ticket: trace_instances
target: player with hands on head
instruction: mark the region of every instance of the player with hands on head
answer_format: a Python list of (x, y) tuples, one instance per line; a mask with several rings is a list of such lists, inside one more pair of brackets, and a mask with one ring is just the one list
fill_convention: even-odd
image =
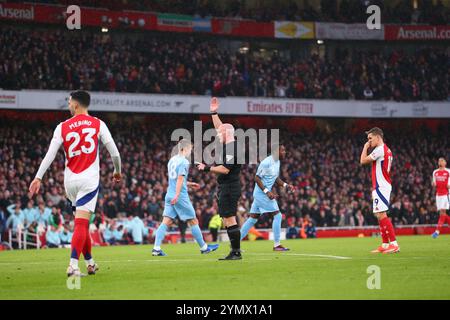
[(438, 161), (438, 169), (434, 170), (432, 178), (432, 185), (436, 190), (436, 205), (439, 212), (439, 218), (436, 230), (432, 235), (435, 240), (439, 235), (444, 224), (447, 223), (450, 227), (450, 216), (446, 214), (450, 207), (450, 170), (446, 168), (447, 161), (442, 156)]
[[(372, 165), (372, 189), (373, 211), (378, 220), (382, 237), (382, 244), (371, 253), (383, 253), (387, 254), (400, 252), (400, 248), (396, 240), (395, 230), (391, 220), (387, 215), (390, 205), (390, 195), (392, 190), (391, 175), (391, 171), (393, 159), (393, 155), (390, 149), (384, 142), (384, 135), (382, 129), (375, 127), (366, 132), (368, 141), (364, 145), (360, 158), (360, 165)], [(373, 149), (369, 155), (368, 153), (369, 149)]]

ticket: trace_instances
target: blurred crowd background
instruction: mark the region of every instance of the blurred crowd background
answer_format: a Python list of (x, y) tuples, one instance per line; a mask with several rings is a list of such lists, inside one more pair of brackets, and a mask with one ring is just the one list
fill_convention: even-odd
[(170, 34), (103, 34), (85, 29), (76, 33), (62, 29), (44, 29), (36, 30), (5, 27), (0, 35), (0, 88), (13, 90), (24, 89), (73, 90), (80, 88), (91, 91), (232, 96), (248, 96), (294, 98), (409, 101), (449, 100), (450, 54), (445, 46), (433, 45), (413, 47), (385, 47), (336, 46), (324, 54), (314, 50), (283, 48), (286, 44), (281, 43), (281, 48), (272, 50), (260, 48), (250, 52), (248, 43), (234, 50), (231, 43), (226, 44), (220, 43), (220, 39)]
[[(450, 101), (450, 53), (448, 41), (385, 41), (253, 38), (213, 35), (199, 32), (191, 33), (133, 30), (122, 27), (105, 31), (97, 27), (84, 27), (74, 33), (61, 26), (20, 22), (0, 21), (0, 90), (77, 90), (140, 93), (318, 99), (390, 101), (408, 102), (419, 101)], [(426, 224), (438, 222), (430, 176), (440, 155), (450, 160), (449, 124), (446, 120), (406, 120), (372, 121), (361, 119), (323, 119), (252, 117), (231, 117), (227, 120), (241, 128), (281, 128), (281, 139), (289, 153), (282, 165), (282, 179), (297, 186), (292, 195), (278, 189), (287, 237), (316, 237), (316, 227), (336, 227), (377, 225), (371, 210), (370, 168), (359, 167), (358, 159), (365, 140), (364, 131), (376, 124), (386, 130), (387, 142), (394, 154), (393, 189), (390, 214), (395, 225)], [(160, 222), (167, 183), (166, 167), (172, 147), (169, 134), (176, 128), (193, 128), (193, 120), (202, 120), (205, 128), (212, 125), (208, 116), (173, 116), (100, 113), (99, 117), (107, 122), (121, 152), (125, 180), (116, 186), (111, 182), (112, 165), (104, 149), (101, 154), (101, 188), (96, 213), (90, 226), (100, 237), (97, 241), (111, 244), (151, 242), (153, 232)], [(74, 219), (64, 196), (63, 180), (64, 158), (61, 151), (45, 176), (42, 194), (32, 199), (27, 194), (28, 187), (46, 151), (55, 126), (68, 115), (62, 112), (20, 112), (0, 110), (0, 235), (17, 234), (26, 230), (40, 234), (49, 246), (63, 246), (70, 242)], [(260, 21), (301, 21), (359, 23), (367, 21), (366, 7), (374, 4), (380, 6), (383, 24), (415, 24), (448, 25), (450, 19), (449, 0), (229, 0), (82, 0), (78, 5), (119, 11), (130, 10), (191, 15), (197, 17), (224, 17)], [(201, 184), (201, 189), (191, 195), (201, 228), (215, 234), (220, 227), (215, 199), (216, 179), (192, 168), (190, 179)], [(238, 211), (240, 223), (244, 221), (251, 205), (256, 165), (245, 165), (241, 179), (243, 190)], [(259, 238), (258, 229), (271, 227), (270, 218), (262, 217), (250, 235)], [(69, 5), (71, 0), (42, 0), (37, 3)], [(170, 230), (185, 233), (186, 227), (181, 221)]]
[[(292, 195), (278, 189), (280, 209), (284, 216), (282, 225), (298, 236), (305, 226), (324, 227), (362, 226), (378, 224), (372, 213), (370, 167), (360, 167), (358, 160), (365, 140), (364, 129), (374, 124), (365, 121), (300, 119), (294, 120), (279, 119), (275, 121), (262, 117), (229, 117), (229, 121), (242, 128), (259, 127), (281, 128), (281, 142), (287, 147), (288, 155), (281, 168), (281, 178), (297, 187)], [(107, 122), (119, 148), (123, 162), (124, 181), (116, 186), (112, 181), (113, 166), (105, 149), (101, 149), (101, 188), (95, 217), (91, 226), (100, 230), (104, 241), (112, 243), (143, 242), (151, 241), (152, 232), (161, 221), (167, 182), (167, 165), (174, 143), (169, 141), (171, 132), (180, 126), (192, 130), (194, 120), (203, 120), (204, 129), (212, 126), (207, 116), (198, 118), (139, 115), (97, 114)], [(73, 217), (64, 195), (63, 179), (64, 155), (61, 150), (44, 178), (43, 190), (37, 198), (30, 198), (27, 190), (46, 151), (55, 126), (65, 115), (61, 113), (32, 113), (32, 119), (19, 112), (5, 113), (0, 125), (0, 230), (26, 228), (34, 232), (56, 231), (64, 237), (71, 231)], [(392, 171), (393, 189), (390, 214), (395, 225), (425, 224), (436, 223), (438, 218), (431, 178), (439, 156), (450, 158), (449, 129), (446, 121), (425, 124), (419, 121), (394, 120), (379, 124), (385, 127), (386, 141), (394, 155)], [(202, 229), (208, 230), (213, 216), (217, 214), (216, 193), (216, 177), (198, 172), (192, 165), (189, 180), (200, 183), (201, 189), (190, 194)], [(244, 165), (241, 176), (242, 194), (238, 210), (241, 223), (245, 220), (251, 205), (256, 165)], [(271, 218), (263, 217), (257, 223), (256, 228), (271, 228)], [(178, 223), (171, 231), (177, 231), (186, 227)]]

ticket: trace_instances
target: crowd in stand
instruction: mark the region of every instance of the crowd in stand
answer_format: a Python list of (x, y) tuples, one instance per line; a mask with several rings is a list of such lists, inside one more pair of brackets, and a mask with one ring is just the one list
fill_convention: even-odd
[[(288, 158), (282, 163), (281, 178), (295, 185), (297, 189), (293, 194), (278, 190), (281, 211), (284, 215), (283, 227), (287, 227), (291, 238), (301, 231), (315, 237), (315, 227), (376, 225), (376, 219), (372, 213), (370, 168), (360, 166), (358, 160), (365, 138), (363, 134), (356, 135), (346, 132), (301, 131), (296, 133), (282, 131), (281, 138), (288, 152)], [(101, 187), (96, 213), (91, 227), (100, 230), (103, 240), (111, 244), (150, 241), (152, 232), (161, 220), (167, 181), (166, 167), (171, 152), (170, 133), (177, 127), (192, 127), (192, 120), (181, 120), (176, 124), (168, 120), (142, 117), (141, 123), (125, 118), (108, 122), (122, 156), (124, 177), (123, 183), (115, 185), (111, 178), (113, 167), (106, 151), (101, 149)], [(38, 197), (31, 199), (26, 192), (47, 149), (54, 127), (44, 123), (4, 120), (0, 126), (0, 234), (7, 229), (12, 229), (14, 233), (25, 229), (40, 233), (48, 231), (47, 242), (59, 246), (70, 241), (73, 217), (64, 197), (63, 176), (64, 156), (61, 151), (44, 177), (43, 189)], [(425, 129), (415, 128), (387, 131), (387, 142), (394, 154), (392, 173), (393, 187), (391, 215), (395, 225), (436, 223), (438, 215), (436, 211), (431, 176), (439, 156), (449, 157), (448, 126), (444, 126), (432, 134)], [(207, 230), (211, 219), (217, 212), (217, 206), (215, 202), (216, 180), (213, 176), (200, 173), (192, 166), (189, 180), (200, 183), (201, 189), (191, 195), (201, 229)], [(242, 195), (237, 213), (242, 224), (251, 205), (256, 165), (244, 165), (241, 177)], [(270, 218), (264, 217), (256, 224), (257, 228), (271, 228)]]
[[(336, 0), (320, 0), (320, 8), (316, 8), (306, 0), (303, 5), (298, 1), (277, 1), (269, 0), (250, 3), (240, 0), (229, 0), (225, 1), (207, 0), (103, 0), (90, 1), (85, 0), (76, 2), (81, 5), (106, 8), (112, 10), (134, 10), (184, 14), (200, 17), (226, 17), (240, 19), (250, 19), (265, 22), (279, 20), (302, 21), (350, 22), (363, 22), (367, 20), (366, 8), (371, 5), (378, 5), (381, 9), (383, 23), (411, 23), (448, 24), (450, 10), (439, 0), (434, 5), (432, 0), (421, 1), (416, 9), (412, 6), (412, 1), (408, 0), (397, 1), (394, 6), (381, 0), (343, 0), (338, 3)], [(41, 0), (37, 2), (70, 5), (72, 1), (64, 0)]]
[(298, 98), (414, 101), (423, 100), (449, 100), (450, 59), (448, 51), (441, 48), (430, 47), (407, 53), (399, 50), (386, 53), (381, 51), (336, 50), (334, 57), (323, 57), (313, 54), (305, 58), (296, 57), (286, 58), (275, 52), (264, 57), (250, 53), (230, 52), (221, 48), (213, 41), (192, 37), (179, 38), (148, 36), (124, 40), (115, 35), (104, 36), (88, 31), (75, 33), (65, 30), (27, 30), (4, 27), (0, 36), (0, 89), (42, 89), (59, 90), (84, 89), (92, 91), (100, 91), (235, 96), (279, 97)]

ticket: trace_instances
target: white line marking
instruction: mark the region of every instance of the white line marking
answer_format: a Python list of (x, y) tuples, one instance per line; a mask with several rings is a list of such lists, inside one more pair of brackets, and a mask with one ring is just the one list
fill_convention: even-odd
[[(131, 260), (130, 259), (124, 260), (98, 260), (99, 263), (118, 263), (161, 262), (209, 262), (218, 261), (216, 258), (212, 259), (177, 259), (155, 258), (153, 259)], [(340, 260), (358, 260), (362, 261), (367, 260), (376, 260), (378, 257), (348, 257), (317, 254), (303, 254), (292, 253), (288, 254), (280, 254), (284, 256), (289, 255), (289, 256), (312, 257), (310, 258), (301, 260), (308, 261), (322, 260), (325, 258)], [(20, 266), (25, 265), (51, 265), (64, 264), (67, 262), (62, 260), (60, 261), (50, 261), (28, 262), (21, 261), (9, 262), (0, 262), (0, 267), (14, 265)], [(401, 257), (395, 256), (395, 260), (427, 259), (450, 260), (450, 257)], [(250, 260), (246, 260), (244, 256), (243, 262), (268, 261), (272, 261), (274, 262), (278, 260), (271, 258), (259, 258)], [(277, 257), (277, 254), (253, 253), (248, 253), (244, 255), (255, 255)]]
[[(296, 257), (294, 256), (306, 257), (321, 258), (320, 261), (323, 258), (343, 260), (353, 259), (351, 257), (335, 256), (331, 255), (315, 254), (285, 253), (281, 255), (277, 253), (245, 253), (243, 261), (249, 261), (245, 259), (245, 255), (262, 256), (271, 257), (273, 258), (259, 258), (253, 259), (249, 262), (260, 261), (275, 261), (275, 257), (283, 256), (287, 256)], [(156, 263), (161, 262), (207, 262), (218, 261), (218, 258), (210, 259), (176, 259), (158, 258), (157, 257), (150, 259), (135, 259), (113, 260), (99, 260), (96, 262), (103, 263), (123, 263), (156, 262)], [(5, 265), (41, 265), (62, 264), (66, 261), (50, 261), (28, 262), (17, 261), (15, 262), (0, 262), (0, 266)], [(199, 256), (192, 254), (186, 254), (184, 255), (176, 255), (179, 256)], [(317, 260), (315, 259), (306, 259), (309, 260)]]
[[(280, 255), (294, 256), (298, 256), (315, 257), (328, 258), (332, 259), (345, 260), (352, 259), (351, 257), (339, 256), (330, 255), (318, 254), (311, 254), (293, 253), (283, 253)], [(257, 253), (246, 253), (249, 255), (259, 255), (264, 256), (262, 255), (269, 256), (276, 256), (277, 254)]]
[[(123, 263), (156, 262), (207, 262), (220, 261), (217, 259), (210, 259), (206, 260), (202, 259), (169, 259), (163, 258), (159, 259), (155, 258), (156, 259), (132, 260), (96, 260), (96, 262), (101, 263)], [(43, 265), (62, 264), (66, 261), (41, 261), (39, 262), (0, 262), (0, 266), (5, 265), (24, 265), (22, 264), (29, 265)], [(275, 261), (272, 259), (266, 259), (263, 258), (259, 259), (252, 259), (251, 261), (247, 260), (240, 260), (245, 262), (264, 261)]]

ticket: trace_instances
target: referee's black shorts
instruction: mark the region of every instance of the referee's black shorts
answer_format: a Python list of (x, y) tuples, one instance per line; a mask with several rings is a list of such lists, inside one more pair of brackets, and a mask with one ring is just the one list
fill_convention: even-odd
[(241, 186), (239, 182), (233, 182), (235, 183), (220, 184), (217, 196), (218, 198), (218, 212), (220, 216), (226, 218), (236, 216), (238, 203), (241, 195)]

